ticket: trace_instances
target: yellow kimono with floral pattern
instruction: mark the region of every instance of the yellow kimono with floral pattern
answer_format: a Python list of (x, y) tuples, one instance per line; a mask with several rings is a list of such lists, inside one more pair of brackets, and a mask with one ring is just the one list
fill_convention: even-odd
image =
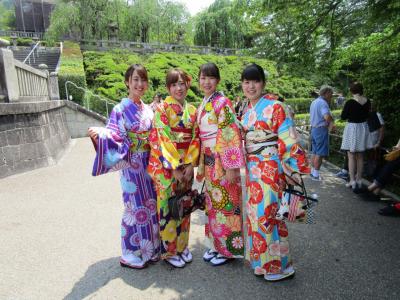
[[(175, 179), (172, 174), (173, 170), (184, 167), (184, 165), (190, 164), (197, 166), (200, 148), (196, 118), (196, 108), (185, 101), (183, 105), (169, 95), (164, 102), (157, 107), (153, 122), (153, 128), (150, 134), (149, 139), (151, 150), (148, 171), (155, 184), (157, 195), (157, 203), (160, 227), (161, 245), (161, 255), (163, 259), (179, 254), (187, 248), (188, 244), (190, 224), (190, 216), (187, 216), (180, 220), (173, 220), (169, 214), (168, 199), (180, 189)], [(187, 186), (187, 188), (191, 187), (192, 181)]]

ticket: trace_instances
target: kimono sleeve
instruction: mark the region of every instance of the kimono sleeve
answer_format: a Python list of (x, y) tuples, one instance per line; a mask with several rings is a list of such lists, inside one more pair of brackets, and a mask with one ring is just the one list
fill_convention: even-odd
[(199, 156), (200, 150), (199, 129), (199, 127), (196, 121), (196, 114), (194, 110), (194, 113), (190, 116), (190, 120), (191, 120), (193, 125), (192, 130), (192, 138), (189, 146), (184, 158), (184, 164), (191, 164), (195, 167), (198, 166)]
[(217, 100), (220, 101), (216, 110), (214, 107), (218, 120), (218, 129), (216, 139), (216, 152), (220, 155), (222, 166), (225, 170), (239, 168), (243, 167), (245, 163), (243, 151), (241, 134), (235, 114), (233, 110), (231, 102), (226, 98)]
[(161, 106), (156, 111), (154, 116), (153, 123), (153, 128), (152, 133), (154, 140), (149, 143), (153, 143), (152, 147), (154, 146), (154, 142), (158, 142), (158, 145), (161, 151), (161, 155), (159, 159), (165, 169), (176, 169), (182, 165), (183, 165), (183, 162), (178, 151), (175, 146), (172, 140), (172, 134), (167, 115), (165, 111)]
[(92, 128), (98, 133), (98, 138), (96, 148), (96, 155), (93, 166), (92, 175), (95, 176), (123, 169), (130, 167), (130, 141), (126, 133), (123, 123), (122, 115), (114, 109), (111, 113), (106, 128), (96, 127)]
[(308, 162), (305, 150), (297, 142), (296, 136), (297, 136), (293, 121), (289, 116), (287, 108), (280, 103), (276, 103), (273, 107), (272, 128), (274, 132), (277, 132), (278, 136), (278, 150), (279, 158), (282, 164), (283, 169), (288, 173), (297, 172), (304, 174), (310, 173)]

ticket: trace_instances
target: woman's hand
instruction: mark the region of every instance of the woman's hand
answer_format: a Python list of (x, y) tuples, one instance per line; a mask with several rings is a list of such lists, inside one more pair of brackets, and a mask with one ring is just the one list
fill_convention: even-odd
[(183, 180), (187, 181), (185, 182), (190, 182), (192, 179), (194, 175), (194, 169), (192, 165), (193, 164), (189, 164), (185, 166), (183, 170)]
[(96, 149), (97, 149), (98, 139), (98, 133), (91, 127), (92, 128), (88, 128), (88, 134), (91, 139), (93, 144), (95, 148)]
[(290, 185), (294, 185), (296, 186), (300, 184), (301, 182), (301, 175), (298, 173), (294, 173), (290, 176), (285, 176), (287, 184)]
[(236, 169), (230, 169), (226, 170), (225, 180), (226, 179), (230, 184), (235, 183), (235, 182), (240, 175), (240, 172), (238, 168), (234, 168)]
[(98, 135), (98, 133), (91, 127), (92, 128), (88, 128), (88, 134), (90, 138), (96, 141), (97, 141)]
[(178, 169), (176, 169), (172, 171), (172, 173), (175, 179), (179, 182), (181, 182), (183, 179), (183, 174), (182, 170)]

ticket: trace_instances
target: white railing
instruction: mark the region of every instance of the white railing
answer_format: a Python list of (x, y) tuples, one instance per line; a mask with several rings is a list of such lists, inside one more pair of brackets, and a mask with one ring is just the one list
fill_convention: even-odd
[(34, 98), (39, 101), (42, 100), (49, 100), (48, 79), (48, 73), (36, 69), (17, 60), (14, 61), (15, 68), (18, 80), (19, 95), (21, 99), (30, 100), (26, 98)]
[(32, 55), (33, 63), (37, 62), (36, 61), (35, 53), (36, 51), (36, 56), (39, 57), (39, 53), (38, 50), (37, 50), (41, 42), (40, 41), (35, 44), (35, 45), (28, 54), (26, 58), (24, 59), (23, 63), (26, 63), (28, 60), (28, 64), (31, 64), (31, 57)]
[(69, 92), (68, 89), (68, 85), (71, 85), (76, 89), (83, 91), (85, 94), (82, 100), (83, 104), (83, 105), (87, 110), (91, 110), (97, 113), (102, 114), (104, 113), (101, 111), (96, 111), (96, 107), (91, 107), (90, 101), (89, 97), (86, 97), (86, 93), (90, 94), (90, 96), (95, 98), (99, 100), (104, 103), (105, 103), (106, 113), (107, 118), (109, 114), (109, 110), (108, 106), (114, 107), (117, 103), (117, 102), (98, 95), (87, 89), (76, 85), (75, 83), (70, 81), (66, 81), (65, 84), (65, 91), (67, 100), (73, 101), (72, 96)]
[(36, 38), (43, 39), (44, 33), (42, 32), (32, 32), (14, 31), (4, 30), (0, 30), (0, 35), (3, 36), (7, 36), (12, 37), (12, 36), (24, 38)]
[(58, 76), (55, 72), (50, 73), (46, 70), (39, 70), (20, 61), (15, 59), (11, 50), (3, 48), (0, 48), (0, 65), (2, 81), (0, 88), (0, 94), (4, 94), (0, 98), (0, 102), (12, 103), (19, 102), (36, 102), (54, 100), (59, 100)]

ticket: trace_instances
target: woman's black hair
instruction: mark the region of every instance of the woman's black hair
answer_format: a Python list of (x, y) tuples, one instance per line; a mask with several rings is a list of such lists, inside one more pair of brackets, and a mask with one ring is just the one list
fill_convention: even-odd
[(241, 75), (241, 81), (248, 80), (262, 81), (264, 84), (266, 81), (266, 79), (264, 71), (262, 67), (254, 63), (250, 64), (251, 65), (246, 66)]
[(350, 84), (350, 88), (349, 88), (351, 93), (354, 94), (364, 95), (363, 94), (363, 85), (361, 83), (357, 82), (354, 82)]
[(216, 64), (215, 64), (211, 62), (201, 65), (199, 71), (198, 75), (199, 79), (202, 73), (205, 76), (213, 77), (219, 80), (220, 80), (220, 74), (219, 69), (216, 65)]
[(129, 66), (125, 73), (124, 78), (125, 76), (125, 84), (128, 89), (129, 89), (129, 87), (126, 83), (129, 82), (130, 78), (133, 74), (136, 71), (140, 78), (145, 81), (148, 81), (148, 76), (146, 68), (140, 64), (133, 64)]

